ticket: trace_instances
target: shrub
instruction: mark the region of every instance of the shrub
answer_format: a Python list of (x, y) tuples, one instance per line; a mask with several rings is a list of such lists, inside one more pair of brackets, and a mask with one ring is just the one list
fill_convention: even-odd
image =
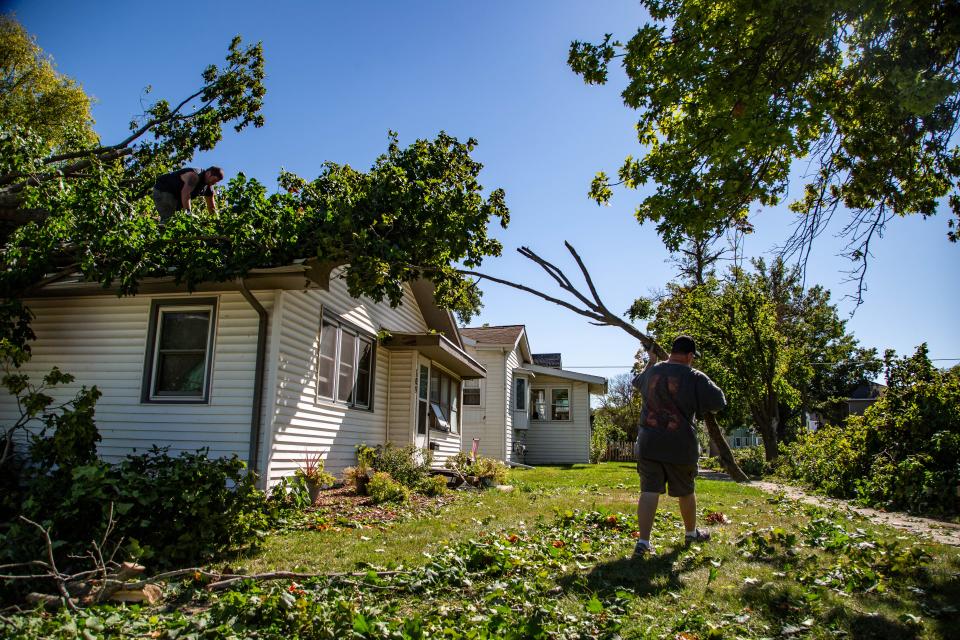
[(746, 474), (752, 476), (763, 476), (769, 471), (765, 457), (764, 447), (761, 445), (735, 449), (732, 450), (735, 461)]
[(794, 443), (783, 448), (779, 469), (783, 474), (800, 480), (831, 495), (855, 498), (868, 505), (945, 516), (960, 514), (960, 464), (960, 374), (956, 370), (942, 371), (933, 367), (927, 355), (926, 345), (922, 345), (910, 358), (895, 359), (890, 351), (886, 356), (887, 391), (862, 415), (849, 417), (844, 426), (829, 426), (812, 433), (804, 434)]
[(313, 454), (305, 453), (304, 460), (304, 464), (298, 467), (295, 475), (303, 478), (307, 485), (313, 485), (317, 487), (328, 487), (333, 486), (336, 482), (336, 477), (325, 471), (325, 462), (321, 457), (320, 453)]
[(505, 464), (498, 460), (492, 458), (478, 457), (474, 463), (472, 469), (472, 475), (474, 475), (482, 480), (487, 480), (489, 483), (497, 485), (505, 483), (507, 475), (507, 468)]
[(425, 495), (433, 497), (443, 495), (447, 490), (447, 478), (441, 475), (431, 475), (421, 484), (419, 491)]
[[(268, 506), (263, 493), (255, 488), (253, 475), (245, 472), (245, 463), (236, 457), (209, 459), (203, 450), (171, 457), (166, 450), (154, 447), (146, 454), (129, 456), (117, 465), (111, 465), (100, 461), (35, 477), (27, 487), (21, 513), (32, 520), (48, 524), (67, 567), (70, 555), (85, 553), (91, 541), (103, 535), (112, 508), (116, 522), (113, 539), (126, 539), (128, 554), (150, 561), (151, 568), (188, 565), (213, 559), (226, 550), (246, 546), (258, 540), (268, 523)], [(7, 531), (7, 543), (1, 553), (13, 562), (41, 558), (42, 544), (36, 530), (14, 520)]]
[(597, 413), (594, 418), (590, 438), (590, 450), (589, 454), (591, 463), (599, 463), (607, 449), (608, 440), (621, 440), (625, 438), (627, 434), (621, 428), (611, 421), (607, 415), (602, 413)]
[(507, 473), (507, 468), (505, 464), (495, 459), (482, 457), (472, 460), (464, 452), (460, 452), (454, 456), (448, 459), (444, 465), (448, 468), (454, 470), (464, 477), (475, 477), (481, 480), (486, 480), (491, 484), (502, 484), (506, 481)]
[(397, 482), (387, 472), (378, 472), (373, 475), (368, 484), (368, 493), (375, 504), (387, 502), (395, 502), (404, 503), (409, 501), (410, 497), (410, 489)]
[(390, 475), (392, 479), (410, 489), (416, 489), (428, 477), (432, 458), (430, 452), (418, 448), (413, 445), (397, 448), (388, 443), (386, 446), (379, 446), (373, 449), (362, 445), (358, 448), (358, 469), (363, 465), (369, 465), (370, 470), (374, 472), (384, 472)]

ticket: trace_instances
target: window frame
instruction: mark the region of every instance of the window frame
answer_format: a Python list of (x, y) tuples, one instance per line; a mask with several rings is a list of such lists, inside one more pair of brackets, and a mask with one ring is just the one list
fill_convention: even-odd
[[(529, 398), (528, 413), (530, 420), (534, 420), (540, 422), (559, 422), (566, 423), (573, 422), (573, 386), (561, 385), (538, 386), (528, 385)], [(565, 419), (553, 419), (553, 393), (555, 390), (566, 391), (569, 404), (568, 409), (569, 417)], [(544, 416), (540, 417), (534, 417), (534, 413), (536, 405), (536, 395), (538, 391), (544, 391)]]
[[(514, 377), (514, 383), (513, 402), (515, 411), (527, 411), (530, 400), (530, 386), (526, 377), (520, 376)], [(520, 390), (521, 382), (523, 387), (523, 391)], [(521, 398), (523, 402), (521, 407)]]
[[(464, 408), (484, 408), (484, 390), (483, 379), (479, 378), (466, 380), (461, 380), (461, 391), (463, 400), (462, 404)], [(469, 389), (476, 389), (478, 402), (474, 404), (466, 402), (467, 395), (466, 392)], [(476, 382), (476, 387), (468, 387), (467, 384)]]
[[(153, 298), (151, 302), (141, 387), (141, 404), (209, 404), (211, 399), (213, 364), (218, 323), (218, 297), (207, 298)], [(197, 311), (200, 310), (209, 311), (210, 315), (207, 331), (204, 370), (204, 379), (200, 395), (179, 395), (172, 393), (157, 393), (154, 387), (158, 379), (157, 370), (159, 363), (161, 318), (163, 313), (171, 313), (179, 311)]]
[[(320, 319), (317, 337), (317, 349), (315, 361), (315, 403), (327, 403), (358, 410), (373, 411), (376, 385), (377, 340), (375, 336), (346, 321), (337, 315), (321, 310)], [(320, 362), (324, 356), (322, 352), (323, 333), (326, 327), (333, 327), (336, 331), (334, 346), (332, 378), (332, 396), (322, 395), (320, 388)], [(353, 385), (349, 397), (345, 400), (340, 400), (341, 361), (344, 331), (353, 337), (353, 351), (350, 368)], [(368, 374), (367, 403), (363, 404), (356, 402), (357, 389), (356, 385), (360, 372), (360, 356), (362, 347), (365, 343), (370, 345), (370, 361)]]
[[(426, 406), (427, 417), (426, 421), (427, 435), (432, 431), (447, 434), (459, 434), (461, 430), (461, 423), (463, 411), (462, 396), (462, 387), (463, 381), (449, 371), (430, 360), (428, 368), (428, 384)], [(449, 428), (445, 429), (434, 426), (441, 420), (434, 414), (438, 409), (443, 421), (445, 421)], [(448, 392), (445, 405), (442, 395), (444, 377), (448, 379)], [(435, 401), (434, 397), (434, 380), (435, 374), (440, 384)], [(419, 413), (416, 420), (419, 429)], [(418, 404), (420, 403), (418, 383)], [(455, 412), (456, 418), (452, 417)]]

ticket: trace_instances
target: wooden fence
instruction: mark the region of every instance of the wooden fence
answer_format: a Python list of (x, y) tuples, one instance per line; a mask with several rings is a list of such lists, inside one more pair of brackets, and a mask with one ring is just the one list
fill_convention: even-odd
[(601, 461), (612, 461), (631, 462), (635, 461), (633, 449), (634, 445), (634, 441), (608, 441), (606, 450), (601, 457)]

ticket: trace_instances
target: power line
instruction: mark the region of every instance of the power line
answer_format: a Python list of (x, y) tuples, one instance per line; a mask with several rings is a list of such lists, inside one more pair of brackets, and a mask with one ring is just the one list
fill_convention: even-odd
[[(631, 369), (635, 365), (582, 365), (578, 366), (568, 365), (564, 365), (563, 369)], [(859, 362), (869, 362), (867, 361), (842, 361), (840, 362), (813, 362), (807, 363), (813, 365), (830, 365), (845, 364)], [(960, 361), (960, 357), (955, 358), (936, 358), (930, 359), (931, 362), (952, 361)]]

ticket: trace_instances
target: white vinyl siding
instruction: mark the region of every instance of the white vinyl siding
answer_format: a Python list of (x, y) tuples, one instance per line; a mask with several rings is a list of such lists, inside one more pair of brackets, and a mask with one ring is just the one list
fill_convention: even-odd
[[(415, 394), (414, 380), (416, 353), (376, 348), (371, 409), (356, 408), (317, 397), (317, 370), (321, 308), (368, 335), (376, 335), (381, 328), (397, 332), (426, 332), (427, 328), (410, 288), (405, 284), (403, 302), (399, 307), (350, 297), (343, 280), (337, 278), (335, 273), (330, 282), (330, 290), (284, 291), (280, 293), (277, 311), (280, 325), (276, 361), (276, 377), (266, 397), (275, 408), (266, 427), (270, 431), (273, 439), (267, 475), (271, 483), (294, 472), (307, 451), (322, 454), (328, 471), (336, 474), (355, 463), (355, 446), (362, 443), (372, 446), (390, 441), (398, 447), (412, 443)], [(459, 449), (459, 434), (453, 434), (456, 444)]]
[(500, 348), (488, 349), (468, 347), (467, 352), (486, 369), (486, 377), (482, 384), (483, 401), (481, 406), (464, 406), (462, 417), (462, 450), (468, 453), (472, 450), (473, 438), (479, 438), (479, 455), (503, 460), (507, 425), (506, 421), (505, 386), (506, 356)]
[(546, 411), (550, 414), (551, 389), (570, 389), (570, 420), (530, 420), (526, 443), (527, 448), (525, 462), (531, 465), (589, 463), (589, 442), (590, 434), (589, 411), (589, 396), (587, 383), (537, 374), (536, 378), (531, 384), (533, 389), (546, 389)]
[[(102, 437), (98, 450), (107, 461), (116, 461), (135, 450), (140, 454), (153, 445), (169, 446), (172, 454), (208, 447), (210, 457), (237, 455), (246, 460), (248, 456), (258, 324), (258, 315), (238, 292), (196, 294), (197, 298), (218, 297), (208, 404), (156, 404), (140, 402), (151, 301), (167, 298), (183, 299), (191, 297), (183, 293), (167, 296), (149, 295), (121, 298), (109, 295), (27, 300), (27, 306), (37, 315), (32, 325), (38, 339), (31, 344), (33, 356), (23, 369), (36, 383), (53, 365), (75, 376), (75, 383), (58, 388), (54, 395), (58, 403), (72, 398), (81, 385), (96, 385), (103, 394), (96, 406), (95, 420)], [(0, 397), (0, 418), (8, 422), (17, 411), (11, 398), (4, 393)], [(273, 305), (274, 291), (254, 291), (254, 295), (269, 311)]]

